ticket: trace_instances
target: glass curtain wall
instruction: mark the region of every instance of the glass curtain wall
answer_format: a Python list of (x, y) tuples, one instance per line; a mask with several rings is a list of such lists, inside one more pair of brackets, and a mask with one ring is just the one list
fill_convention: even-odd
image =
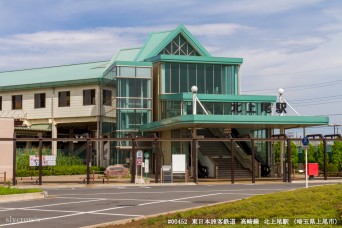
[(167, 94), (184, 93), (191, 92), (191, 87), (196, 84), (198, 88), (198, 93), (211, 94), (238, 94), (238, 66), (236, 65), (201, 64), (175, 63), (163, 63), (164, 70), (164, 74), (162, 76), (162, 89), (161, 94)]
[[(152, 74), (150, 67), (138, 67), (118, 66), (116, 80), (117, 84), (116, 113), (117, 119), (117, 127), (116, 134), (118, 138), (122, 138), (132, 135), (130, 134), (136, 135), (141, 125), (152, 121), (152, 90), (151, 92)], [(130, 142), (126, 141), (127, 142), (120, 142), (117, 152), (117, 158), (114, 160), (118, 163), (126, 162), (126, 158), (129, 158), (129, 150)], [(128, 147), (128, 149), (123, 149), (124, 147)]]

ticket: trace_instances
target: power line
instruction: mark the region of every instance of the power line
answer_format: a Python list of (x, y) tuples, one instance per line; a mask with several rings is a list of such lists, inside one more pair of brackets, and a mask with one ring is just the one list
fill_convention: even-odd
[[(318, 100), (323, 100), (332, 98), (337, 97), (335, 98), (340, 97), (342, 96), (342, 95), (336, 95), (334, 96), (321, 97), (317, 98), (305, 99), (305, 101), (313, 100), (317, 101)], [(297, 101), (303, 101), (303, 99), (298, 99), (300, 100), (290, 100), (291, 102), (292, 104), (292, 102), (297, 103)]]
[[(305, 89), (309, 89), (322, 87), (334, 85), (341, 83), (342, 83), (342, 80), (337, 80), (333, 81), (325, 82), (311, 84), (307, 84), (296, 86), (291, 86), (286, 88), (287, 91), (294, 91), (299, 90), (296, 88), (301, 88), (301, 90)], [(266, 89), (250, 90), (240, 91), (243, 92), (257, 92), (274, 91), (278, 91), (276, 90), (280, 88), (275, 88), (271, 89)], [(309, 87), (310, 88), (305, 88), (305, 87)]]
[(332, 67), (319, 68), (308, 70), (293, 72), (291, 72), (275, 74), (274, 73), (270, 74), (257, 75), (251, 76), (243, 76), (246, 77), (259, 77), (272, 76), (276, 76), (289, 75), (298, 76), (293, 74), (305, 73), (309, 72), (325, 70), (329, 69), (342, 68), (342, 66), (334, 66)]

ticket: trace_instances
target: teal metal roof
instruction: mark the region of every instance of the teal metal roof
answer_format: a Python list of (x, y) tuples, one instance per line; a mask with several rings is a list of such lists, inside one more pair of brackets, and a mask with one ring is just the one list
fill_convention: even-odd
[[(213, 102), (272, 102), (270, 103), (278, 101), (277, 100), (277, 96), (255, 95), (237, 95), (217, 94), (197, 94), (197, 96), (199, 100), (204, 102), (208, 101)], [(184, 93), (180, 94), (165, 94), (159, 95), (159, 99), (161, 100), (180, 101), (192, 101), (192, 93)]]
[(156, 32), (151, 34), (142, 48), (138, 54), (135, 59), (137, 61), (144, 61), (155, 48), (172, 32), (170, 31), (166, 31), (164, 32)]
[(329, 122), (329, 118), (325, 116), (267, 116), (245, 115), (184, 115), (170, 118), (142, 125), (140, 130), (148, 132), (159, 131), (182, 128), (245, 128), (258, 129), (279, 128), (283, 128), (287, 129), (305, 127), (323, 125), (327, 125)]
[(181, 25), (175, 29), (170, 31), (157, 33), (152, 33), (147, 41), (136, 58), (136, 61), (143, 61), (146, 59), (153, 57), (157, 55), (180, 33), (184, 36), (184, 37), (195, 49), (200, 55), (205, 56), (210, 56), (209, 52), (202, 46), (200, 42), (187, 30), (185, 26)]
[(97, 62), (78, 64), (68, 65), (49, 67), (21, 70), (5, 72), (0, 72), (0, 90), (7, 90), (24, 89), (41, 87), (54, 86), (60, 86), (74, 84), (83, 84), (97, 82), (100, 78), (105, 68), (107, 67), (108, 61), (100, 61), (102, 62)]

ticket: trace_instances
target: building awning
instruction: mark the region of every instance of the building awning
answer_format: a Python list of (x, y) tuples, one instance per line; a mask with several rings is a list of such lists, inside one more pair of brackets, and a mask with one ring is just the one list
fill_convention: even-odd
[(51, 124), (34, 124), (36, 125), (32, 125), (28, 127), (29, 126), (25, 126), (15, 127), (15, 131), (22, 131), (39, 132), (51, 132)]
[(277, 129), (282, 128), (286, 129), (307, 127), (323, 125), (327, 125), (329, 122), (329, 118), (325, 116), (275, 116), (231, 115), (182, 115), (146, 124), (145, 124), (139, 129), (144, 132), (157, 132), (174, 129), (187, 128), (248, 128), (256, 130), (259, 129)]

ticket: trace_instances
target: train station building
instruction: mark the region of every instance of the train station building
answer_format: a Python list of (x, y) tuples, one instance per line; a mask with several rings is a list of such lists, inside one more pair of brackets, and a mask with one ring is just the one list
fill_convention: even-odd
[[(134, 136), (145, 136), (152, 134), (159, 139), (186, 138), (196, 137), (201, 138), (236, 138), (241, 137), (270, 138), (273, 129), (279, 129), (281, 133), (286, 129), (325, 125), (329, 123), (328, 117), (320, 116), (288, 116), (286, 102), (273, 95), (244, 95), (240, 93), (240, 70), (243, 62), (243, 58), (219, 57), (212, 56), (183, 25), (172, 30), (152, 33), (142, 47), (119, 50), (110, 61), (40, 68), (0, 73), (0, 117), (11, 117), (22, 120), (22, 125), (16, 127), (16, 132), (23, 136), (42, 131), (48, 137), (75, 137), (89, 132), (93, 138), (121, 138)], [(270, 142), (258, 141), (255, 145), (255, 158), (251, 157), (251, 144), (247, 142), (236, 143), (234, 147), (236, 173), (237, 177), (252, 177), (252, 163), (261, 168), (257, 176), (268, 176), (274, 159)], [(230, 176), (230, 145), (226, 142), (213, 141), (209, 142), (198, 142), (198, 158), (200, 166), (208, 167), (208, 176), (225, 178)], [(128, 141), (105, 143), (93, 142), (93, 163), (102, 166), (130, 163), (132, 144)], [(188, 170), (192, 168), (191, 153), (193, 145), (187, 141), (161, 141), (157, 152), (147, 145), (140, 147), (154, 159), (156, 152), (161, 155), (161, 165), (172, 164), (172, 154), (185, 154)], [(51, 145), (52, 153), (62, 150), (68, 150), (75, 153), (82, 153), (82, 147), (69, 142), (61, 143)], [(155, 168), (151, 161), (151, 171)]]

